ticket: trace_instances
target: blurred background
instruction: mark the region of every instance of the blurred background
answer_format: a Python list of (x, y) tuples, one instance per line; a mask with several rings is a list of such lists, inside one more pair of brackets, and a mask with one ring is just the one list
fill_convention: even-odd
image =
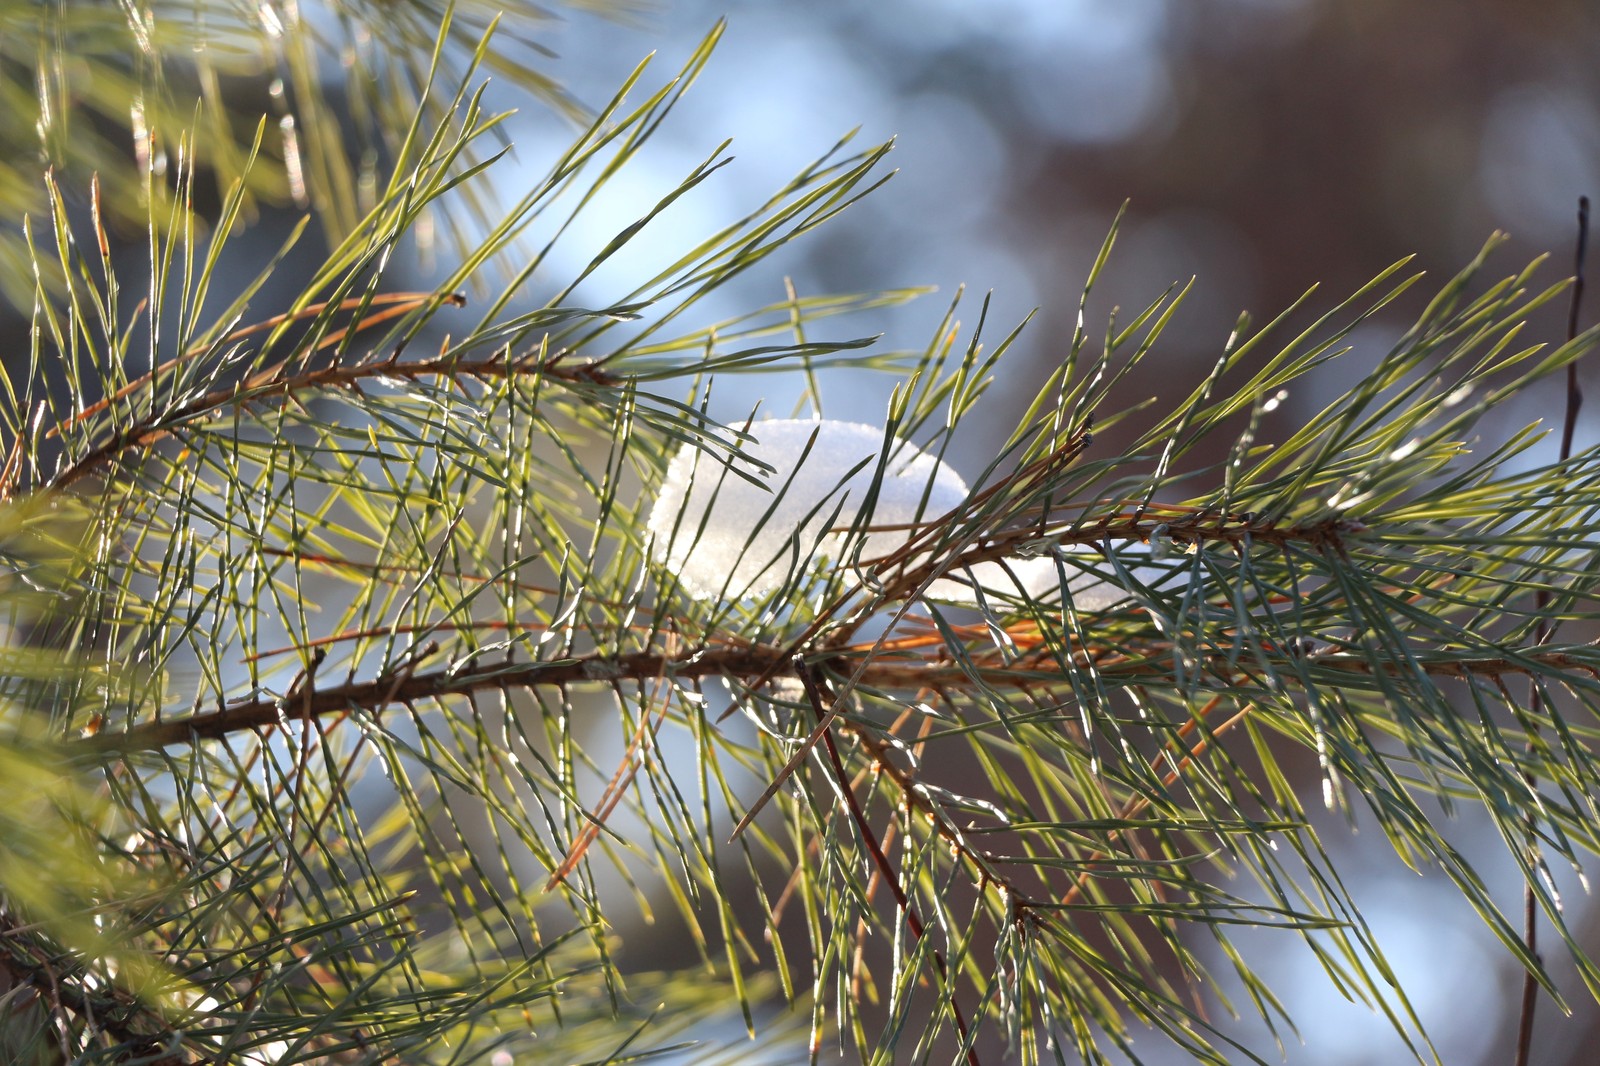
[[(1135, 386), (1171, 404), (1209, 368), (1242, 310), (1264, 321), (1318, 284), (1309, 311), (1327, 308), (1405, 255), (1430, 275), (1407, 302), (1355, 338), (1379, 353), (1496, 229), (1511, 235), (1488, 272), (1496, 278), (1549, 251), (1545, 283), (1570, 273), (1578, 196), (1600, 192), (1600, 8), (1575, 1), (1466, 0), (1443, 6), (1388, 0), (988, 0), (814, 0), (805, 4), (676, 0), (639, 13), (634, 26), (575, 20), (551, 35), (552, 71), (581, 101), (596, 103), (649, 48), (669, 67), (724, 14), (731, 24), (716, 57), (656, 145), (659, 193), (728, 136), (737, 161), (718, 176), (718, 192), (684, 208), (658, 237), (666, 251), (732, 215), (733, 205), (757, 202), (854, 126), (867, 144), (895, 136), (895, 180), (775, 267), (803, 294), (935, 283), (940, 293), (880, 316), (889, 345), (920, 348), (958, 285), (968, 286), (963, 321), (971, 327), (983, 292), (993, 289), (990, 342), (1038, 308), (955, 460), (969, 477), (979, 472), (1065, 349), (1085, 275), (1121, 203), (1131, 201), (1116, 250), (1091, 308), (1092, 337), (1112, 306), (1142, 307), (1174, 282), (1197, 281), (1157, 352), (1162, 379)], [(1418, 876), (1398, 862), (1378, 833), (1330, 817), (1322, 834), (1446, 1064), (1510, 1062), (1521, 974), (1445, 878)], [(1301, 1031), (1281, 1034), (1283, 1060), (1298, 1066), (1404, 1062), (1411, 1054), (1381, 1014), (1341, 998), (1312, 954), (1285, 935), (1243, 937)], [(1533, 1060), (1547, 1065), (1590, 1062), (1600, 1041), (1600, 1010), (1549, 944), (1545, 947), (1576, 1011), (1572, 1018), (1541, 1002)], [(1496, 890), (1508, 914), (1520, 913), (1519, 883), (1502, 843), (1487, 826), (1459, 814), (1454, 838)], [(880, 423), (890, 382), (847, 375), (822, 382), (827, 416)], [(762, 408), (786, 415), (801, 385), (763, 377), (719, 387), (724, 417)], [(1600, 914), (1572, 876), (1565, 897), (1592, 950), (1600, 950)], [(723, 298), (747, 306), (782, 298), (777, 275), (751, 276)], [(1544, 417), (1558, 425), (1563, 396), (1552, 392), (1502, 416), (1506, 428)], [(1274, 1035), (1249, 1018), (1228, 1028), (1248, 1047), (1273, 1059)], [(1561, 340), (1564, 305), (1534, 324), (1527, 339)], [(1292, 394), (1280, 417), (1295, 423), (1327, 398)], [(1600, 437), (1600, 403), (1589, 404), (1578, 441)], [(534, 134), (556, 120), (541, 112), (518, 118)], [(1138, 1043), (1151, 1062), (1168, 1062), (1155, 1038)]]

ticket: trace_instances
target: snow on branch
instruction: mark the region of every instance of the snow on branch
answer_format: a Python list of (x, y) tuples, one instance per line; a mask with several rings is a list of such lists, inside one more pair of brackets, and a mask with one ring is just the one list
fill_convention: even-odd
[[(971, 494), (967, 484), (951, 465), (905, 441), (892, 441), (885, 456), (886, 432), (865, 424), (833, 420), (772, 420), (753, 423), (739, 453), (745, 464), (735, 471), (693, 444), (682, 447), (672, 461), (648, 519), (653, 554), (695, 599), (760, 598), (781, 586), (799, 566), (809, 568), (885, 557), (905, 545), (918, 528), (960, 509)], [(1122, 596), (1122, 592), (1083, 572), (1083, 561), (1065, 555), (980, 562), (932, 583), (927, 595), (946, 601), (972, 604), (979, 585), (987, 595), (1046, 597), (1060, 590), (1063, 561), (1075, 602), (1083, 609), (1097, 609)]]

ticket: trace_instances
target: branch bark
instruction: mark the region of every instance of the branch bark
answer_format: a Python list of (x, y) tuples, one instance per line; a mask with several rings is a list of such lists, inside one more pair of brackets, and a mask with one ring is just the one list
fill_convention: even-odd
[[(730, 676), (746, 680), (793, 676), (789, 649), (773, 645), (716, 646), (671, 657), (655, 651), (614, 656), (597, 654), (551, 661), (471, 666), (452, 664), (428, 671), (400, 670), (372, 679), (298, 691), (292, 697), (261, 694), (210, 712), (138, 723), (119, 731), (100, 732), (69, 742), (68, 755), (92, 757), (150, 751), (266, 728), (286, 721), (350, 712), (377, 714), (392, 706), (464, 696), (483, 691), (648, 680), (665, 676), (683, 679)], [(1414, 656), (1407, 664), (1375, 664), (1366, 657), (1346, 654), (1318, 656), (1314, 662), (1319, 672), (1352, 677), (1403, 676), (1417, 670), (1434, 677), (1492, 681), (1502, 677), (1561, 672), (1600, 682), (1600, 657), (1580, 657), (1570, 650), (1532, 649), (1501, 657)], [(965, 689), (980, 683), (994, 687), (1038, 687), (1067, 681), (1059, 669), (971, 663), (964, 667), (929, 657), (910, 660), (885, 658), (867, 663), (858, 677), (872, 687)], [(1139, 657), (1077, 653), (1074, 666), (1093, 670), (1105, 681), (1125, 681), (1170, 676), (1170, 646), (1154, 645)], [(1239, 663), (1220, 654), (1201, 663), (1221, 683), (1238, 683)], [(849, 648), (832, 655), (848, 662)]]

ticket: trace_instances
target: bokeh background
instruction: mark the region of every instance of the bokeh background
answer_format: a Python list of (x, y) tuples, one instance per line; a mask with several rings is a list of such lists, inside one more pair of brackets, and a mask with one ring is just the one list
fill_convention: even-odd
[[(1355, 336), (1356, 344), (1381, 352), (1443, 280), (1467, 263), (1497, 229), (1511, 236), (1489, 271), (1498, 277), (1549, 251), (1548, 282), (1570, 272), (1578, 196), (1600, 194), (1600, 8), (1575, 0), (1460, 0), (1447, 6), (1394, 0), (814, 0), (796, 3), (675, 0), (637, 13), (631, 25), (576, 17), (549, 36), (551, 70), (583, 102), (601, 101), (648, 49), (670, 68), (725, 14), (731, 23), (716, 58), (620, 194), (617, 209), (630, 218), (627, 196), (659, 196), (727, 136), (737, 161), (718, 175), (715, 192), (676, 206), (638, 254), (673, 252), (769, 193), (853, 127), (865, 144), (895, 136), (895, 179), (774, 267), (724, 294), (728, 313), (781, 298), (783, 275), (802, 293), (934, 284), (941, 292), (873, 320), (892, 346), (921, 347), (956, 288), (967, 285), (965, 323), (972, 325), (982, 293), (992, 289), (991, 341), (1038, 308), (955, 460), (969, 476), (980, 471), (1065, 348), (1085, 275), (1122, 202), (1131, 203), (1092, 311), (1141, 307), (1175, 282), (1197, 279), (1138, 391), (1173, 403), (1212, 363), (1242, 310), (1264, 320), (1318, 284), (1309, 309), (1326, 308), (1405, 255), (1430, 275), (1407, 302)], [(1376, 831), (1330, 815), (1322, 834), (1446, 1064), (1510, 1062), (1521, 974), (1447, 881), (1407, 870)], [(1301, 1029), (1281, 1034), (1283, 1060), (1301, 1066), (1399, 1062), (1411, 1054), (1379, 1013), (1342, 999), (1312, 955), (1280, 934), (1242, 938)], [(1591, 1062), (1600, 1040), (1600, 1013), (1554, 945), (1547, 953), (1576, 1010), (1570, 1019), (1542, 1002), (1533, 1060), (1546, 1065)], [(1520, 886), (1502, 843), (1486, 825), (1458, 813), (1453, 836), (1514, 915)], [(880, 423), (890, 381), (846, 374), (823, 380), (827, 416)], [(787, 415), (801, 382), (764, 378), (719, 387), (720, 414), (733, 418), (754, 406)], [(514, 126), (520, 161), (500, 176), (514, 186), (519, 164), (537, 174), (548, 158), (533, 147), (562, 128), (547, 112), (529, 111)], [(1592, 951), (1600, 950), (1600, 912), (1571, 875), (1566, 878), (1568, 909)], [(1552, 391), (1500, 416), (1505, 429), (1543, 417), (1557, 425), (1563, 398)], [(1248, 1018), (1228, 1030), (1270, 1060), (1276, 1036)], [(1561, 340), (1565, 308), (1553, 308), (1528, 337)], [(1301, 392), (1279, 414), (1291, 423), (1327, 398)], [(1577, 432), (1580, 443), (1600, 436), (1600, 402), (1591, 403)], [(1140, 1042), (1152, 1062), (1166, 1062), (1155, 1038)]]

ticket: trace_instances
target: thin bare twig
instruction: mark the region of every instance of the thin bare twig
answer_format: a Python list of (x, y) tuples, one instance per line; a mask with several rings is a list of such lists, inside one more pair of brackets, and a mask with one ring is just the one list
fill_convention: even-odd
[[(1581, 196), (1578, 207), (1578, 229), (1575, 256), (1575, 272), (1572, 286), (1567, 326), (1567, 341), (1572, 341), (1577, 335), (1585, 272), (1589, 215), (1589, 200)], [(1527, 1066), (1530, 1058), (1539, 983), (1532, 969), (1524, 973), (1514, 1066)], [(1562, 463), (1570, 460), (1578, 413), (1583, 402), (1577, 375), (1576, 360), (1567, 364), (1565, 409), (1559, 457)], [(1529, 957), (1538, 964), (1537, 938), (1538, 912), (1535, 888), (1531, 878), (1523, 889), (1524, 942)], [(1537, 806), (1531, 806), (1526, 821), (1526, 845), (1530, 853), (1530, 869), (1539, 864), (1536, 818)], [(1537, 729), (1537, 719), (1542, 710), (1543, 692), (1536, 679), (1530, 678), (1529, 706)], [(1541, 644), (1547, 642), (1556, 627), (1547, 619), (1541, 619), (1535, 630), (1535, 640)], [(1531, 795), (1538, 790), (1537, 776), (1530, 769), (1522, 775)], [(1542, 589), (1535, 596), (1540, 614), (1548, 607), (1548, 592)], [(1528, 749), (1532, 752), (1538, 742), (1536, 733), (1529, 738)]]

